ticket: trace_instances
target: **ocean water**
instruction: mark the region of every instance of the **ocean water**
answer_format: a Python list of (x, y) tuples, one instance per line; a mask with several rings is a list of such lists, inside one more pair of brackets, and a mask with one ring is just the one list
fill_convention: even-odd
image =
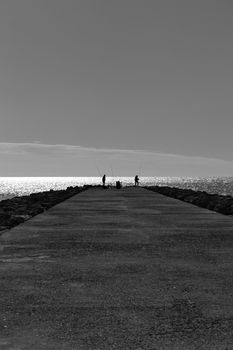
[[(82, 186), (86, 184), (95, 185), (101, 184), (101, 177), (0, 177), (0, 200), (17, 196), (27, 195), (31, 193), (46, 191), (52, 189), (56, 190), (59, 189), (65, 189), (69, 186)], [(205, 191), (209, 193), (214, 193), (233, 196), (233, 177), (204, 177), (200, 178), (180, 177), (140, 177), (140, 185), (154, 186), (152, 185), (167, 186), (165, 185), (181, 188), (189, 188), (195, 190)], [(134, 184), (134, 177), (107, 177), (106, 184), (114, 185), (117, 180), (120, 180), (124, 186), (129, 186)]]

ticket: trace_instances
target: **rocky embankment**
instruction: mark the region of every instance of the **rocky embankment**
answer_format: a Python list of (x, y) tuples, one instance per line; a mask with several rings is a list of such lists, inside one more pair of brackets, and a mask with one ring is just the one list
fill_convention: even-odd
[(215, 194), (210, 194), (204, 191), (196, 191), (189, 189), (182, 189), (174, 187), (161, 186), (150, 186), (145, 188), (164, 195), (178, 199), (207, 209), (212, 210), (225, 215), (233, 215), (233, 196), (227, 196)]
[(74, 187), (70, 186), (65, 190), (52, 190), (44, 192), (34, 193), (27, 196), (14, 197), (14, 198), (3, 200), (0, 203), (0, 231), (11, 228), (46, 210), (59, 203), (87, 189), (90, 186), (78, 187)]

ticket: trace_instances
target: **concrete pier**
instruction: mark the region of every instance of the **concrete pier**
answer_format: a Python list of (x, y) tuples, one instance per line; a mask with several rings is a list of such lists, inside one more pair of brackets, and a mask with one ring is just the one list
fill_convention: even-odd
[(233, 219), (141, 188), (126, 188), (121, 190), (94, 188), (81, 193), (22, 224), (2, 234), (0, 241), (0, 350), (6, 350), (113, 350), (154, 350), (158, 349), (173, 350), (205, 349), (228, 350), (233, 348)]

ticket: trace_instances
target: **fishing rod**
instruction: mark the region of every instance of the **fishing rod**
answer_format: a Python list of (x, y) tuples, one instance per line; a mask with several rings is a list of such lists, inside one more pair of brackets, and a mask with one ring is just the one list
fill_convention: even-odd
[(141, 176), (142, 172), (142, 167), (143, 163), (140, 163), (139, 167), (138, 168), (138, 175)]
[(100, 177), (102, 176), (99, 169), (97, 165), (95, 163), (95, 166), (97, 170)]
[(140, 177), (141, 176), (141, 172), (142, 168), (141, 162), (140, 164), (138, 173)]
[(112, 177), (114, 177), (114, 174), (112, 164), (110, 162), (110, 165)]

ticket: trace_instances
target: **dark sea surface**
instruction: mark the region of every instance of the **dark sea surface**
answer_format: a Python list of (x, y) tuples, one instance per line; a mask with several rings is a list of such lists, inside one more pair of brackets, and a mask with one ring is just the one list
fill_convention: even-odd
[[(52, 189), (56, 190), (59, 189), (65, 189), (69, 186), (82, 186), (86, 184), (94, 185), (101, 184), (101, 177), (0, 177), (0, 200), (17, 196), (27, 195), (31, 193), (46, 191)], [(172, 186), (180, 188), (189, 188), (195, 190), (205, 191), (209, 193), (214, 193), (233, 196), (233, 177), (204, 177), (200, 178), (180, 177), (140, 177), (140, 186), (146, 185), (149, 186), (157, 185), (162, 186)], [(124, 186), (129, 186), (134, 184), (134, 177), (107, 177), (106, 184), (115, 185), (116, 180), (120, 180)]]

